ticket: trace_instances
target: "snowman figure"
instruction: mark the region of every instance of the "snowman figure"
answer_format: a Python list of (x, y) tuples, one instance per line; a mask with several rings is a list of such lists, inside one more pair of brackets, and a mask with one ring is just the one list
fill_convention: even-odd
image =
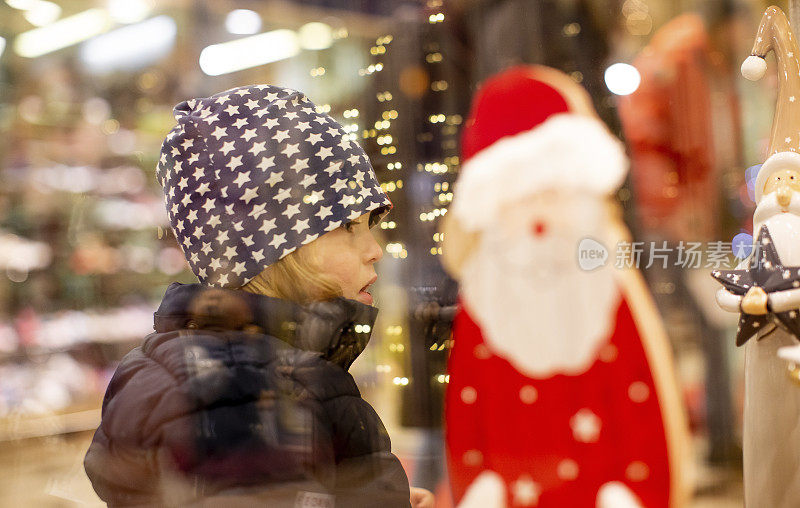
[(630, 239), (613, 196), (625, 179), (628, 163), (623, 146), (597, 117), (586, 91), (561, 71), (539, 66), (511, 68), (485, 81), (474, 100), (462, 142), (464, 164), (455, 188), (455, 198), (443, 224), (443, 263), (460, 284), (460, 307), (454, 322), (446, 405), (446, 439), (451, 489), (460, 507), (588, 506), (624, 508), (681, 506), (686, 498), (687, 429), (666, 334), (640, 273), (631, 265), (616, 266), (615, 246)]

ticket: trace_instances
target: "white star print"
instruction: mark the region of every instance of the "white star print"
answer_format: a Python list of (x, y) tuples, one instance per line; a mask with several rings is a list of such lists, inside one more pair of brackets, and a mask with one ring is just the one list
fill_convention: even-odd
[(222, 105), (223, 105), (230, 99), (230, 95), (225, 94), (227, 95), (222, 95), (215, 100), (215, 103)]
[(304, 158), (306, 159), (297, 159), (294, 165), (291, 166), (291, 169), (295, 169), (294, 170), (299, 173), (301, 170), (309, 168), (308, 162), (309, 158)]
[(315, 204), (319, 201), (323, 199), (323, 191), (321, 190), (315, 190), (317, 191), (312, 191), (312, 192), (308, 199), (310, 204), (314, 205)]
[(277, 142), (281, 142), (284, 140), (289, 138), (288, 130), (284, 130), (282, 131), (277, 131), (274, 137), (274, 138)]
[(307, 229), (308, 229), (308, 219), (302, 219), (304, 220), (297, 219), (297, 220), (292, 227), (293, 230), (297, 231), (298, 234)]
[(186, 177), (182, 177), (184, 178), (181, 178), (178, 184), (178, 188), (179, 186), (182, 191), (187, 185), (188, 187), (188, 180)]
[(238, 90), (234, 93), (239, 95), (242, 97), (247, 95), (250, 94), (250, 91), (246, 89), (243, 88)]
[(253, 144), (250, 150), (247, 150), (255, 156), (264, 151), (266, 151), (265, 144), (266, 146), (266, 142), (258, 142)]
[(219, 127), (219, 125), (211, 135), (213, 136), (218, 140), (222, 137), (227, 136), (227, 128)]
[(243, 139), (248, 142), (254, 137), (257, 137), (256, 130), (257, 129), (246, 129), (244, 133), (242, 135), (242, 139)]
[(192, 139), (186, 138), (188, 139), (184, 139), (183, 143), (181, 145), (184, 150), (184, 151), (193, 146), (194, 140)]
[(259, 262), (264, 259), (263, 248), (259, 250), (252, 253), (252, 255), (253, 259), (257, 262)]
[(246, 183), (250, 182), (250, 171), (246, 171), (246, 172), (239, 173), (237, 177), (234, 181), (233, 183), (237, 184), (240, 188), (244, 183)]
[(216, 270), (222, 267), (219, 259), (217, 258), (212, 258), (212, 260), (209, 265), (209, 266), (212, 270)]
[(301, 186), (302, 184), (304, 188), (308, 188), (311, 185), (316, 183), (316, 181), (317, 175), (312, 173), (307, 175), (306, 175), (304, 179), (301, 182)]
[(220, 150), (223, 154), (227, 156), (229, 152), (235, 150), (234, 145), (235, 145), (235, 141), (228, 141), (223, 144), (223, 146)]
[(355, 154), (354, 154), (347, 158), (348, 162), (352, 165), (355, 165), (359, 163), (360, 159), (360, 156)]
[(228, 115), (232, 116), (239, 113), (239, 107), (234, 105), (230, 105), (224, 110)]
[(257, 190), (256, 186), (251, 188), (246, 188), (243, 195), (239, 198), (243, 201), (248, 204), (253, 199), (258, 196), (257, 195)]
[(274, 219), (265, 219), (262, 223), (262, 225), (259, 231), (265, 234), (268, 234), (272, 229), (276, 228), (276, 219), (272, 218)]
[(242, 160), (242, 156), (240, 155), (241, 156), (236, 156), (232, 157), (226, 166), (227, 167), (232, 171), (233, 171), (237, 168), (243, 165)]
[(332, 137), (336, 137), (342, 135), (342, 131), (341, 133), (337, 128), (332, 127), (327, 130), (327, 131)]
[(289, 218), (293, 217), (295, 215), (300, 213), (299, 210), (300, 205), (298, 204), (289, 204), (286, 208), (282, 214)]
[(288, 112), (283, 116), (288, 119), (295, 119), (299, 116), (298, 115), (296, 112), (292, 111)]
[(199, 180), (199, 179), (205, 175), (204, 171), (202, 167), (198, 167), (194, 170), (196, 171), (193, 173), (194, 178)]
[(224, 256), (230, 260), (231, 259), (237, 255), (236, 249), (235, 246), (228, 246), (226, 249), (225, 253), (222, 255)]
[(265, 209), (266, 205), (266, 203), (261, 203), (255, 205), (248, 215), (248, 216), (252, 217), (256, 219), (265, 213), (266, 213)]
[(332, 148), (328, 147), (321, 147), (319, 151), (316, 156), (322, 160), (324, 161), (326, 158), (334, 156), (333, 155)]
[(334, 173), (339, 172), (343, 164), (343, 161), (334, 161), (324, 170), (328, 175), (329, 176), (333, 176)]
[(217, 283), (221, 286), (228, 284), (228, 274), (223, 274), (219, 275)]
[(244, 262), (237, 262), (232, 270), (237, 276), (241, 276), (241, 274), (245, 271), (246, 271)]
[(208, 192), (209, 192), (209, 183), (205, 182), (203, 182), (199, 184), (199, 185), (196, 192), (201, 196)]
[(318, 238), (319, 234), (315, 234), (313, 235), (307, 234), (306, 238), (304, 239), (302, 243), (305, 244), (309, 243), (309, 242), (313, 241)]
[(307, 139), (307, 143), (308, 142), (313, 145), (316, 145), (316, 143), (322, 142), (322, 135), (317, 133), (311, 133)]
[[(205, 211), (208, 212), (214, 205), (215, 207), (215, 199), (207, 199), (202, 207), (207, 210)], [(185, 203), (183, 203), (185, 207), (188, 203), (188, 201)], [(185, 200), (188, 196), (188, 193), (184, 198)]]
[(338, 178), (334, 184), (333, 183), (332, 187), (336, 192), (340, 191), (346, 187), (346, 180), (341, 178)]
[(260, 118), (270, 113), (268, 108), (263, 108), (261, 109), (260, 109), (254, 114)]
[(190, 166), (199, 160), (200, 153), (192, 153), (187, 161)]
[(263, 157), (257, 168), (263, 171), (265, 171), (273, 167), (274, 167), (274, 156), (269, 156), (271, 157)]
[(281, 233), (281, 234), (274, 235), (272, 239), (269, 243), (268, 245), (269, 245), (277, 249), (278, 247), (284, 243), (286, 243), (285, 233)]
[(269, 178), (265, 182), (271, 186), (272, 188), (275, 184), (283, 181), (283, 171), (276, 171), (271, 173)]
[(244, 105), (247, 107), (251, 110), (252, 110), (258, 107), (259, 106), (258, 102), (252, 99), (251, 99)]
[(332, 207), (330, 206), (321, 206), (320, 209), (315, 215), (321, 219), (325, 219), (327, 217), (331, 215), (333, 215), (331, 211)]
[(244, 127), (248, 123), (247, 119), (242, 117), (242, 118), (237, 119), (235, 123), (234, 121), (233, 127), (238, 129)]
[(299, 153), (300, 150), (298, 148), (299, 144), (288, 144), (285, 149), (280, 152), (282, 153), (288, 157), (290, 157), (296, 153)]
[(271, 128), (278, 126), (279, 122), (277, 118), (268, 118), (263, 125), (264, 127)]
[(197, 220), (197, 210), (191, 209), (193, 210), (190, 210), (187, 216), (187, 220), (191, 223)]
[(208, 255), (212, 250), (210, 246), (210, 243), (204, 242), (203, 242), (201, 250), (205, 255)]
[(278, 203), (282, 203), (283, 201), (287, 199), (291, 196), (291, 192), (290, 188), (284, 188), (279, 191), (275, 198), (278, 202)]
[(208, 222), (208, 225), (213, 228), (222, 223), (221, 222), (219, 216), (220, 215), (215, 214), (216, 215), (211, 215)]
[(296, 127), (296, 129), (300, 130), (302, 133), (311, 128), (310, 123), (308, 122), (299, 122)]
[(217, 243), (222, 244), (227, 241), (229, 240), (228, 233), (229, 232), (224, 230), (219, 232), (216, 238)]

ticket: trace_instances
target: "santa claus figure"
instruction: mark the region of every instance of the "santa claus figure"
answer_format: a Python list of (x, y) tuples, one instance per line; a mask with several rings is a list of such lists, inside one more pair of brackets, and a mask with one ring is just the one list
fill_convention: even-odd
[(625, 178), (627, 165), (624, 148), (596, 116), (587, 93), (568, 76), (553, 69), (537, 66), (512, 68), (488, 80), (477, 93), (463, 139), (464, 165), (455, 189), (455, 199), (443, 225), (445, 266), (461, 283), (461, 304), (454, 326), (446, 407), (446, 436), (451, 484), (455, 500), (465, 507), (656, 507), (679, 506), (685, 501), (684, 467), (686, 432), (684, 415), (672, 369), (670, 349), (663, 327), (642, 279), (630, 260), (619, 263), (616, 244), (629, 240), (613, 196)]
[(800, 362), (797, 337), (800, 333), (800, 153), (800, 53), (784, 13), (776, 7), (769, 7), (763, 16), (751, 56), (743, 63), (742, 74), (755, 81), (766, 73), (765, 56), (774, 49), (777, 61), (779, 90), (768, 157), (758, 172), (754, 190), (757, 206), (754, 216), (754, 248), (750, 258), (737, 269), (711, 273), (725, 286), (717, 292), (717, 301), (723, 309), (740, 313), (737, 345), (745, 345), (745, 395), (743, 441), (745, 506), (796, 507), (800, 502), (800, 390), (791, 378), (800, 379), (796, 368), (789, 372), (779, 354), (796, 365)]

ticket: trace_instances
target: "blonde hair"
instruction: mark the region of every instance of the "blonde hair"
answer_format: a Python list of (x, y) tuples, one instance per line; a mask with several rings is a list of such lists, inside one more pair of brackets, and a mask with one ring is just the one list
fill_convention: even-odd
[(299, 248), (268, 267), (239, 289), (252, 293), (284, 299), (303, 304), (342, 296), (342, 290), (339, 284), (331, 278), (320, 273), (320, 263), (315, 241)]

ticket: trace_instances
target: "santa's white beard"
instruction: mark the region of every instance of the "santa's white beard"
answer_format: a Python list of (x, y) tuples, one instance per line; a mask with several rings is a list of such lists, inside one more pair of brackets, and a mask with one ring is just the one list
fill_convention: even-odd
[(800, 266), (800, 193), (794, 191), (786, 213), (777, 201), (777, 194), (773, 192), (764, 196), (758, 204), (753, 218), (754, 226), (754, 238), (758, 238), (760, 227), (766, 225), (772, 238), (782, 264), (786, 266)]
[(586, 237), (602, 238), (602, 203), (582, 203), (579, 210), (566, 210), (547, 223), (558, 226), (540, 237), (529, 234), (529, 230), (515, 231), (497, 227), (482, 232), (481, 243), (464, 266), (461, 281), (461, 291), (470, 314), (480, 326), (488, 347), (497, 355), (506, 359), (517, 369), (530, 377), (543, 378), (558, 374), (577, 375), (583, 373), (593, 364), (599, 347), (607, 340), (614, 325), (619, 298), (612, 267), (608, 265), (587, 273), (577, 265), (579, 241)]

